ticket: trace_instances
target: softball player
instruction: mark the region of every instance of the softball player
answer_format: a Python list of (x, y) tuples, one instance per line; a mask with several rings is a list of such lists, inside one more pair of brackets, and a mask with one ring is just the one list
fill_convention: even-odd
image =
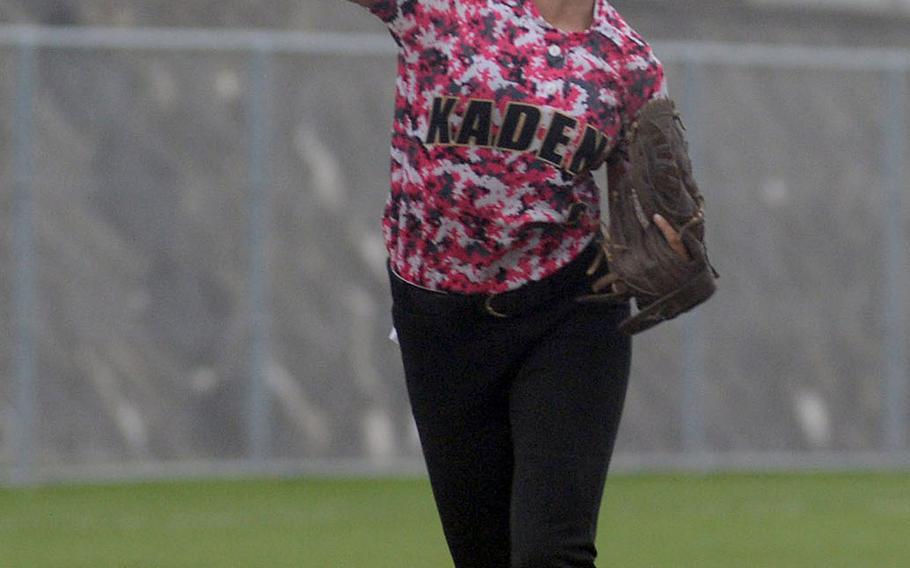
[(600, 224), (599, 190), (591, 173), (608, 161), (607, 178), (622, 175), (622, 160), (608, 159), (642, 104), (663, 93), (663, 69), (647, 44), (606, 0), (356, 0), (384, 21), (400, 48), (391, 149), (391, 190), (381, 224), (388, 252), (394, 323), (402, 354), (408, 391), (443, 528), (456, 567), (491, 568), (594, 567), (595, 531), (601, 497), (625, 396), (631, 356), (631, 340), (614, 329), (630, 307), (575, 302), (607, 268), (590, 275)]

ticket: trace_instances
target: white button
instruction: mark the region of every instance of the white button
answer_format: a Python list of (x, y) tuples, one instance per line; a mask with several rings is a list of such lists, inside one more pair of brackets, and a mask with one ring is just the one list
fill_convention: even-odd
[(548, 54), (552, 57), (559, 57), (561, 54), (561, 49), (558, 45), (552, 44), (551, 44), (548, 49)]

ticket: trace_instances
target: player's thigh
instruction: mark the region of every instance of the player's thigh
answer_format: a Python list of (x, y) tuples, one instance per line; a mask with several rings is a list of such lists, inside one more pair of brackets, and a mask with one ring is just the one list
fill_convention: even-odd
[(516, 454), (565, 455), (610, 454), (626, 396), (631, 359), (631, 338), (616, 331), (616, 325), (629, 313), (626, 308), (581, 305), (547, 331), (527, 357), (510, 389), (510, 416)]

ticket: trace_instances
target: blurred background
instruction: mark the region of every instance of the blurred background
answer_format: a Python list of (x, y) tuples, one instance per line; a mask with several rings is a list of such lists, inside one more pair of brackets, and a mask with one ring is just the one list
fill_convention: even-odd
[[(0, 480), (8, 484), (255, 473), (339, 475), (420, 472), (420, 452), (405, 395), (397, 347), (388, 338), (391, 322), (379, 221), (387, 190), (395, 47), (380, 21), (344, 0), (155, 0), (0, 0)], [(910, 468), (910, 241), (908, 237), (910, 132), (910, 0), (615, 0), (616, 8), (656, 47), (689, 126), (696, 173), (708, 201), (709, 247), (722, 277), (717, 297), (694, 313), (637, 338), (632, 383), (615, 461), (617, 470)]]

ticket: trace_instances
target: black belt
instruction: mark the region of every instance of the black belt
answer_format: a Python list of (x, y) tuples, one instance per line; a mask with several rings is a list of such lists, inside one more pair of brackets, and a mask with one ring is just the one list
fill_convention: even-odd
[[(595, 238), (576, 258), (556, 272), (540, 280), (531, 281), (518, 288), (501, 293), (485, 294), (467, 294), (432, 290), (409, 283), (402, 278), (389, 266), (390, 281), (393, 301), (406, 312), (444, 316), (451, 315), (455, 312), (472, 311), (480, 312), (496, 318), (505, 318), (517, 316), (532, 311), (557, 298), (572, 296), (588, 292), (581, 289), (582, 284), (589, 279), (586, 272), (596, 257), (599, 245)], [(606, 270), (605, 266), (601, 266), (597, 273), (601, 274)]]

